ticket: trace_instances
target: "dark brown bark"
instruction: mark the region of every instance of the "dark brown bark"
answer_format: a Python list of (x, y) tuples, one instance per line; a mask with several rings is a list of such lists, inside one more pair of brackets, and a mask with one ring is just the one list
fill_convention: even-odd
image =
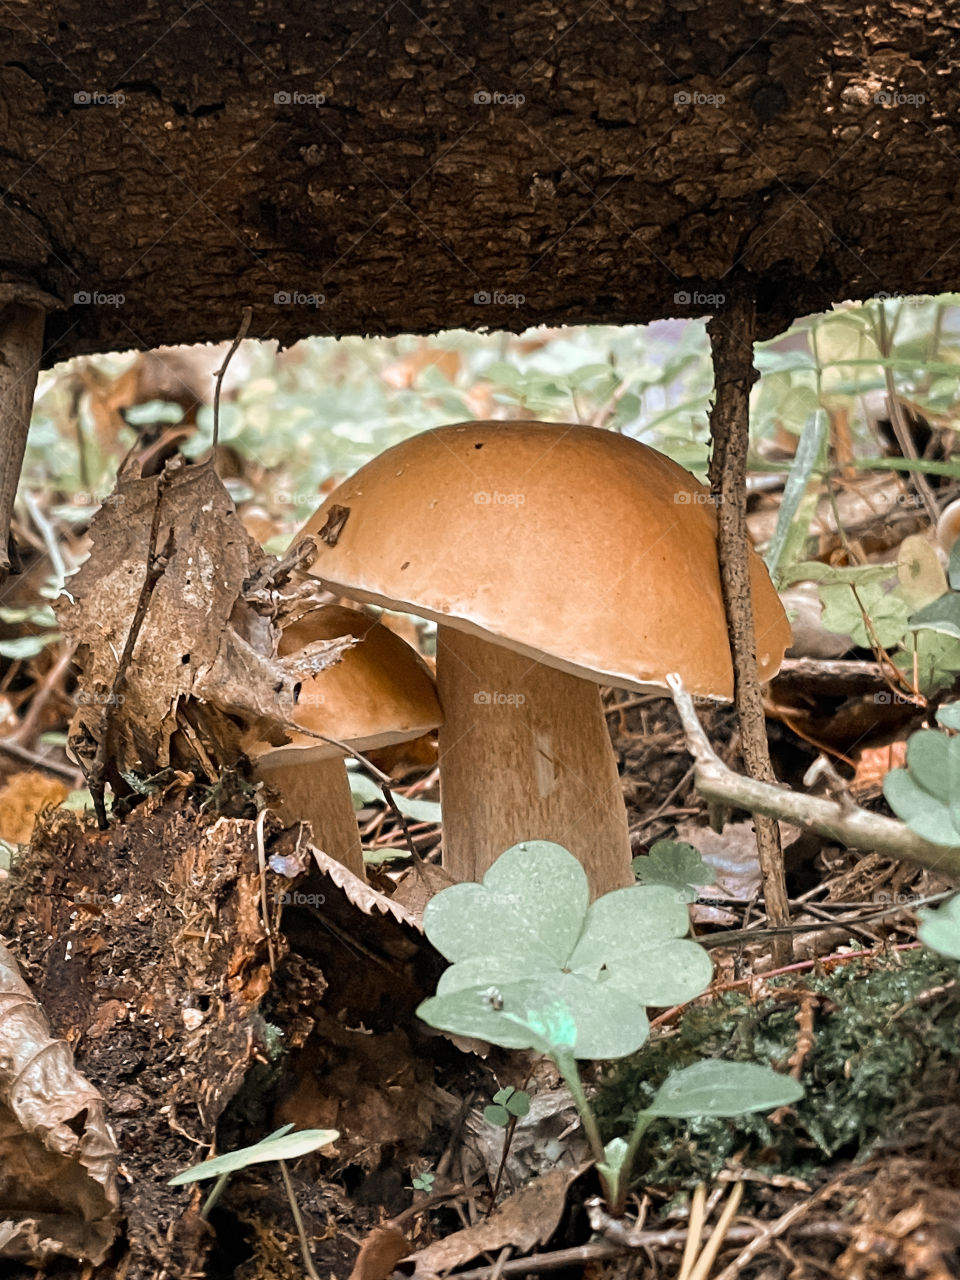
[[(290, 342), (309, 334), (424, 332), (457, 326), (520, 329), (536, 323), (625, 322), (710, 312), (735, 266), (754, 286), (761, 335), (837, 299), (886, 291), (933, 292), (956, 287), (960, 267), (954, 203), (960, 170), (960, 89), (956, 74), (960, 13), (943, 4), (882, 0), (865, 10), (844, 0), (803, 3), (641, 0), (585, 5), (579, 0), (530, 0), (517, 6), (443, 0), (384, 6), (377, 0), (322, 7), (312, 2), (130, 6), (123, 0), (11, 0), (0, 15), (0, 278), (32, 280), (69, 304), (49, 321), (47, 363), (74, 353), (220, 339), (233, 335), (243, 303), (255, 308), (251, 334)], [(474, 295), (505, 295), (483, 305)]]

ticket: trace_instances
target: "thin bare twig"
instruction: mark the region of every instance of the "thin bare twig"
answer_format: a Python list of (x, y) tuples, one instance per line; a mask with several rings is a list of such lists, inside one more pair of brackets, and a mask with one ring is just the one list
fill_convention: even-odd
[(40, 687), (31, 698), (29, 707), (16, 730), (6, 739), (7, 743), (27, 744), (38, 730), (44, 709), (59, 686), (73, 658), (77, 646), (73, 643), (68, 643), (64, 648), (42, 681)]
[[(552, 1252), (511, 1259), (502, 1269), (502, 1275), (510, 1276), (528, 1273), (534, 1274), (575, 1266), (583, 1268), (589, 1263), (610, 1260), (639, 1250), (657, 1248), (684, 1249), (688, 1234), (687, 1227), (659, 1230), (638, 1231), (632, 1234), (630, 1244), (603, 1240)], [(828, 1237), (834, 1239), (851, 1235), (852, 1225), (833, 1220), (808, 1224), (806, 1232), (802, 1226), (799, 1230), (808, 1238)], [(725, 1234), (727, 1244), (745, 1244), (757, 1238), (757, 1228), (749, 1225), (733, 1224)], [(492, 1264), (457, 1274), (457, 1280), (491, 1280)]]
[[(919, 942), (893, 944), (871, 950), (850, 951), (823, 956), (819, 955), (809, 960), (796, 962), (781, 968), (767, 971), (762, 976), (764, 982), (786, 974), (825, 970), (867, 959), (875, 959), (893, 952), (916, 951), (924, 945)], [(757, 980), (756, 974), (746, 978), (733, 980), (715, 985), (702, 995), (666, 1010), (651, 1021), (651, 1029), (658, 1029), (672, 1023), (690, 1006), (730, 991), (753, 987)], [(706, 935), (699, 942), (707, 940), (714, 935)]]
[(350, 744), (339, 739), (313, 731), (291, 721), (284, 725), (300, 733), (336, 746), (345, 754), (355, 759), (373, 774), (389, 807), (396, 818), (403, 833), (406, 845), (415, 866), (422, 866), (423, 860), (415, 845), (408, 823), (397, 805), (392, 789), (390, 777)]
[(782, 1235), (792, 1226), (809, 1213), (812, 1209), (836, 1190), (832, 1182), (808, 1199), (798, 1202), (774, 1222), (764, 1225), (755, 1237), (719, 1275), (716, 1280), (734, 1280), (741, 1275), (743, 1270), (760, 1252), (765, 1246)]
[(161, 554), (157, 553), (161, 511), (164, 495), (173, 477), (168, 467), (161, 474), (157, 483), (156, 498), (146, 552), (146, 569), (134, 613), (119, 660), (110, 693), (103, 706), (97, 748), (88, 778), (88, 785), (93, 802), (99, 828), (104, 831), (108, 826), (105, 805), (105, 775), (110, 725), (114, 709), (123, 703), (118, 696), (123, 685), (154, 589), (165, 571), (173, 548), (173, 528), (169, 532), (167, 543)]
[(9, 739), (0, 739), (0, 752), (19, 762), (50, 773), (72, 783), (83, 775), (79, 767), (35, 752)]
[[(826, 913), (822, 913), (822, 923), (812, 922), (767, 928), (758, 925), (738, 930), (723, 930), (698, 936), (698, 943), (707, 948), (744, 944), (781, 934), (798, 935), (841, 930), (864, 934), (857, 926), (885, 921), (895, 916), (943, 901), (955, 892), (949, 890), (915, 899), (856, 919), (842, 917), (830, 918)], [(867, 934), (865, 940), (873, 947), (880, 945), (880, 939)], [(809, 904), (803, 909), (812, 912), (818, 910)]]
[(219, 419), (220, 399), (224, 375), (233, 356), (246, 335), (252, 319), (252, 307), (247, 306), (243, 308), (241, 315), (241, 322), (235, 337), (216, 376), (213, 412), (213, 429), (211, 453), (207, 461), (209, 465), (214, 465), (219, 436)]
[(49, 557), (54, 574), (61, 583), (68, 573), (68, 569), (63, 557), (56, 531), (51, 523), (43, 513), (37, 500), (27, 488), (23, 493), (23, 501), (37, 529), (41, 535)]
[[(916, 461), (919, 457), (905, 413), (896, 389), (892, 368), (889, 363), (893, 345), (893, 332), (888, 328), (885, 308), (881, 302), (878, 311), (878, 345), (881, 355), (887, 362), (884, 366), (884, 372), (887, 406), (893, 431), (901, 452), (905, 458)], [(926, 514), (932, 525), (936, 525), (939, 513), (935, 496), (929, 482), (922, 471), (917, 470), (909, 472), (909, 477), (922, 501)]]
[(267, 944), (269, 965), (271, 973), (276, 973), (276, 957), (273, 939), (273, 932), (270, 914), (266, 875), (267, 867), (264, 834), (264, 825), (267, 811), (263, 809), (258, 816), (256, 826), (257, 849), (263, 923)]

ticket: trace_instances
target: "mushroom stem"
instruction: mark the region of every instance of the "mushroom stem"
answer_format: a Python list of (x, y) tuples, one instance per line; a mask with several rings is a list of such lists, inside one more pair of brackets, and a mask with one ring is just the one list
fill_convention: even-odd
[(445, 719), (439, 733), (444, 867), (457, 881), (479, 880), (500, 854), (521, 840), (542, 839), (555, 841), (573, 852), (586, 870), (592, 898), (633, 883), (627, 821), (618, 772), (597, 685), (547, 666), (490, 641), (441, 625), (437, 635), (437, 684)]
[(341, 756), (326, 759), (314, 759), (306, 763), (272, 763), (259, 767), (260, 778), (281, 797), (271, 808), (286, 821), (305, 821), (311, 824), (314, 844), (361, 879), (366, 878), (357, 819), (353, 805), (345, 763)]

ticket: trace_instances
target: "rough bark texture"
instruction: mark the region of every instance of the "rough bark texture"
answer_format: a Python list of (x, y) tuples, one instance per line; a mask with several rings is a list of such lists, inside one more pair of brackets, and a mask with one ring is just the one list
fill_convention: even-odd
[(940, 3), (750, 0), (632, 0), (584, 5), (581, 0), (531, 0), (518, 6), (445, 0), (389, 5), (367, 0), (332, 7), (299, 0), (169, 6), (153, 0), (132, 8), (123, 0), (11, 0), (0, 14), (0, 279), (33, 282), (70, 304), (48, 320), (45, 364), (78, 352), (222, 339), (235, 333), (242, 303), (255, 307), (251, 335), (289, 342), (309, 334), (421, 332), (456, 326), (519, 329), (537, 323), (626, 322), (710, 312), (734, 265), (756, 288), (761, 335), (841, 297), (954, 288), (960, 271), (954, 195), (960, 178), (960, 87), (956, 78), (960, 11)]

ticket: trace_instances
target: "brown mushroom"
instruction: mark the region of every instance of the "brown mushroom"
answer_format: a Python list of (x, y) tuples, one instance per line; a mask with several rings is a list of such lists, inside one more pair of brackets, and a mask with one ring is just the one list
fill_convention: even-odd
[[(733, 671), (715, 546), (716, 520), (710, 494), (692, 475), (664, 455), (626, 436), (591, 427), (531, 422), (479, 422), (443, 427), (412, 437), (372, 460), (328, 497), (302, 532), (314, 535), (319, 554), (311, 569), (336, 593), (418, 614), (438, 622), (437, 677), (444, 720), (439, 741), (445, 866), (456, 879), (478, 879), (503, 850), (522, 839), (549, 838), (570, 848), (585, 867), (594, 896), (632, 882), (626, 814), (598, 684), (644, 690), (665, 688), (665, 674), (677, 671), (692, 694), (728, 701), (733, 695)], [(786, 616), (761, 559), (751, 556), (759, 676), (767, 680), (777, 671), (791, 636)]]
[[(433, 679), (425, 663), (407, 643), (367, 612), (331, 605), (316, 608), (284, 628), (277, 653), (288, 658), (315, 643), (353, 635), (357, 641), (334, 664), (302, 679), (297, 702), (288, 715), (301, 728), (336, 739), (362, 753), (422, 736), (440, 724), (441, 715)], [(267, 730), (262, 722), (248, 730), (244, 746), (261, 779), (280, 795), (276, 809), (285, 819), (310, 821), (316, 845), (360, 877), (364, 875), (363, 857), (342, 747), (308, 735)]]

